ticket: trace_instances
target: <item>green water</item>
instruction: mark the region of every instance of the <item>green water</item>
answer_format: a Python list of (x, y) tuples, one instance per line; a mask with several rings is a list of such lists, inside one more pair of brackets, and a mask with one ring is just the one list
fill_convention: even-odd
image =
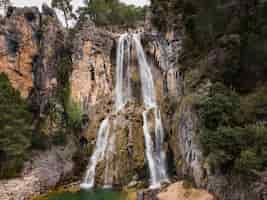
[(89, 191), (82, 191), (84, 190), (77, 192), (59, 192), (51, 193), (47, 195), (44, 197), (36, 199), (37, 200), (126, 200), (126, 194), (121, 192), (109, 190), (97, 189), (99, 190)]

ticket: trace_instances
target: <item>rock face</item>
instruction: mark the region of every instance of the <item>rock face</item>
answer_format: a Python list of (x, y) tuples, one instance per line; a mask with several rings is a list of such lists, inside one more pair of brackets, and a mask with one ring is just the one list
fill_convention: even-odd
[(94, 106), (100, 103), (103, 99), (108, 98), (111, 100), (112, 91), (114, 86), (113, 76), (114, 64), (112, 67), (112, 58), (116, 55), (111, 55), (114, 47), (116, 49), (116, 42), (111, 33), (107, 32), (95, 27), (92, 23), (88, 22), (82, 25), (79, 30), (74, 37), (73, 64), (73, 71), (71, 77), (71, 86), (72, 98), (77, 102), (81, 104), (84, 110), (90, 110)]
[(42, 13), (41, 14), (37, 8), (16, 8), (10, 7), (6, 17), (1, 19), (0, 28), (0, 45), (1, 49), (0, 56), (0, 73), (3, 72), (7, 74), (14, 88), (18, 89), (23, 97), (26, 98), (32, 97), (33, 101), (37, 104), (41, 106), (41, 112), (48, 100), (48, 97), (51, 97), (57, 86), (56, 66), (58, 63), (58, 54), (63, 46), (65, 38), (64, 30), (53, 10), (44, 4)]
[(36, 37), (36, 33), (39, 28), (40, 20), (40, 14), (37, 8), (33, 8), (17, 9), (10, 8), (8, 14), (6, 18), (1, 19), (0, 30), (0, 46), (1, 50), (0, 63), (0, 72), (5, 72), (8, 76), (14, 88), (18, 89), (21, 93), (23, 97), (27, 97), (33, 88), (33, 64), (35, 56), (38, 54), (38, 42)]
[[(51, 97), (54, 97), (58, 84), (57, 76), (60, 52), (64, 46), (65, 40), (65, 32), (53, 10), (44, 5), (43, 8), (43, 14), (39, 12), (38, 8), (18, 8), (10, 7), (6, 17), (0, 19), (0, 73), (4, 72), (10, 80), (13, 87), (17, 89), (23, 97), (31, 102), (31, 109), (36, 115), (44, 112)], [(71, 144), (63, 148), (57, 147), (45, 152), (35, 153), (33, 157), (25, 164), (25, 168), (20, 178), (0, 181), (0, 199), (7, 200), (16, 199), (20, 200), (27, 199), (31, 196), (48, 190), (54, 187), (61, 181), (67, 178), (72, 173), (73, 169), (72, 155), (75, 153), (75, 145)], [(64, 110), (60, 103), (55, 102), (48, 108), (54, 111), (53, 117), (49, 116), (41, 119), (42, 128), (48, 130), (38, 130), (48, 135), (59, 130), (63, 132)], [(34, 128), (37, 120), (32, 123)]]
[(171, 185), (164, 191), (160, 193), (157, 195), (158, 199), (159, 200), (215, 200), (215, 197), (206, 191), (204, 190), (199, 189), (187, 188), (185, 187), (183, 182), (179, 182)]
[(0, 180), (0, 200), (25, 200), (29, 199), (34, 196), (38, 195), (50, 189), (55, 187), (58, 183), (67, 179), (71, 177), (73, 172), (74, 164), (72, 160), (72, 157), (76, 149), (74, 143), (70, 143), (64, 147), (57, 147), (45, 152), (35, 154), (25, 165), (25, 168), (23, 172), (21, 177), (15, 179), (7, 180)]
[(64, 29), (58, 19), (53, 9), (50, 8), (44, 4), (42, 9), (44, 13), (41, 13), (41, 20), (37, 34), (39, 38), (38, 44), (39, 48), (38, 53), (34, 59), (33, 68), (34, 85), (35, 89), (34, 92), (33, 99), (40, 107), (41, 114), (50, 97), (53, 97), (59, 84), (58, 76), (57, 74), (59, 70), (58, 67), (61, 57), (61, 52), (64, 48), (66, 38), (66, 34)]
[(203, 165), (203, 158), (201, 150), (199, 146), (198, 136), (198, 132), (199, 124), (197, 115), (191, 99), (195, 97), (185, 97), (182, 101), (173, 118), (170, 144), (173, 151), (176, 163), (175, 163), (177, 175), (182, 177), (184, 176), (192, 176), (197, 186), (203, 186), (204, 172)]

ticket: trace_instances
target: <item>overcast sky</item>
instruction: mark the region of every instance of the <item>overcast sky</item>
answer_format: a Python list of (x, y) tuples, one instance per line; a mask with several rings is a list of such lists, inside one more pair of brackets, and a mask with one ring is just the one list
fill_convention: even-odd
[[(12, 5), (15, 6), (19, 7), (30, 6), (36, 6), (40, 8), (42, 8), (41, 7), (43, 3), (47, 3), (49, 6), (51, 2), (51, 0), (11, 0)], [(134, 4), (138, 6), (143, 6), (149, 4), (149, 0), (119, 0), (128, 4)], [(76, 10), (79, 6), (83, 5), (83, 0), (72, 0), (72, 3), (74, 7), (74, 10)], [(57, 13), (62, 22), (64, 21), (63, 18), (62, 13), (58, 11), (57, 12)], [(3, 10), (0, 9), (0, 15), (3, 14)]]
[[(40, 7), (44, 2), (48, 4), (52, 1), (50, 0), (11, 0), (12, 4), (15, 6), (38, 6)], [(129, 4), (133, 4), (141, 6), (148, 4), (149, 0), (121, 0), (121, 1)], [(83, 2), (83, 0), (73, 0), (73, 4), (75, 7), (79, 7)]]

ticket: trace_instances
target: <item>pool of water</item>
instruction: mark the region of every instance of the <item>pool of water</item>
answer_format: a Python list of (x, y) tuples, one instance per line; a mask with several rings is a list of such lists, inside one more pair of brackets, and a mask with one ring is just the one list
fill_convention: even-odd
[(127, 194), (122, 192), (110, 190), (97, 189), (93, 191), (87, 191), (83, 190), (76, 192), (70, 192), (66, 191), (62, 192), (56, 192), (50, 193), (42, 197), (40, 197), (34, 200), (127, 200)]

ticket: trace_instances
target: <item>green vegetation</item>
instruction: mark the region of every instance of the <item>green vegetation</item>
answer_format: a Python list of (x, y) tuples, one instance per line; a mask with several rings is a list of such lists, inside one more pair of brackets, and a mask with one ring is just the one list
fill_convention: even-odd
[[(200, 137), (202, 146), (205, 154), (208, 158), (214, 172), (219, 171), (225, 173), (230, 173), (234, 171), (245, 176), (250, 175), (255, 170), (262, 171), (267, 164), (267, 126), (264, 122), (259, 123), (257, 118), (252, 116), (257, 116), (254, 109), (249, 109), (243, 104), (240, 102), (245, 98), (238, 95), (234, 92), (226, 88), (224, 90), (217, 87), (213, 88), (209, 96), (203, 99), (200, 105), (200, 117), (201, 115), (203, 129)], [(248, 100), (251, 107), (258, 108), (257, 101)], [(265, 116), (267, 116), (267, 112), (265, 112)]]
[(69, 101), (69, 102), (66, 108), (66, 111), (68, 115), (68, 126), (73, 128), (74, 129), (78, 129), (82, 126), (83, 114), (81, 108), (82, 107), (78, 104), (72, 101)]
[(96, 25), (100, 26), (109, 25), (119, 25), (131, 27), (135, 25), (138, 21), (144, 20), (145, 12), (145, 8), (137, 7), (133, 5), (126, 5), (118, 0), (92, 0), (84, 2), (86, 3), (85, 7), (81, 7), (79, 11), (81, 18), (89, 17), (92, 21), (94, 21)]
[[(266, 46), (267, 6), (267, 1), (253, 1), (245, 0), (241, 2), (230, 0), (172, 0), (168, 1), (162, 0), (151, 0), (153, 14), (152, 19), (154, 24), (161, 31), (165, 32), (171, 29), (181, 31), (180, 27), (184, 27), (183, 51), (179, 61), (183, 66), (182, 70), (186, 80), (197, 83), (189, 91), (195, 92), (202, 80), (210, 80), (213, 85), (208, 96), (203, 98), (199, 106), (199, 112), (202, 122), (202, 132), (200, 138), (204, 153), (212, 167), (214, 173), (239, 174), (249, 178), (253, 170), (262, 171), (267, 165), (266, 155), (267, 151), (267, 107), (266, 83), (267, 79), (267, 50)], [(188, 75), (199, 73), (192, 77)]]
[(59, 84), (58, 87), (57, 93), (57, 97), (59, 101), (63, 106), (66, 114), (67, 120), (66, 120), (68, 128), (73, 129), (78, 129), (81, 127), (83, 114), (80, 105), (72, 100), (71, 101), (70, 94), (70, 84), (69, 79), (72, 69), (72, 61), (71, 54), (72, 56), (71, 48), (72, 48), (70, 44), (65, 45), (62, 49), (61, 48), (58, 54), (57, 78)]
[(0, 76), (0, 114), (1, 112), (0, 121), (0, 178), (6, 178), (14, 176), (18, 173), (23, 165), (24, 158), (27, 151), (31, 146), (32, 126), (32, 114), (29, 112), (27, 104), (20, 96), (19, 92), (17, 90), (13, 89), (6, 75), (2, 73)]

